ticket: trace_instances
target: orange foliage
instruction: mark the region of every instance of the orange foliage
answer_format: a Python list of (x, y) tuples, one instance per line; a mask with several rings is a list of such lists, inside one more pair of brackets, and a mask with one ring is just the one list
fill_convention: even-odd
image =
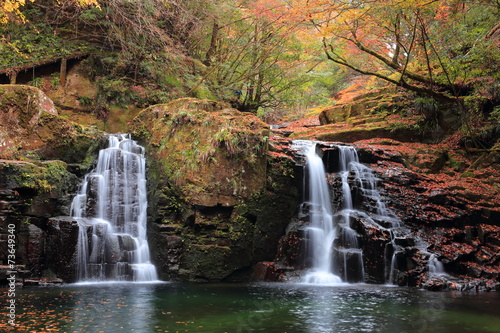
[[(18, 10), (29, 2), (34, 2), (37, 0), (2, 0), (0, 3), (0, 24), (5, 23), (9, 21), (13, 21), (18, 20), (24, 21), (25, 19), (24, 15)], [(94, 6), (99, 7), (98, 0), (74, 0), (76, 4), (83, 7), (88, 6)]]

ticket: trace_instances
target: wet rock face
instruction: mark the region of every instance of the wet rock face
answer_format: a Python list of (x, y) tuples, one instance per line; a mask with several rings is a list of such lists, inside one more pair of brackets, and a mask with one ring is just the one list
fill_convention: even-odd
[(149, 242), (154, 261), (162, 279), (175, 279), (195, 281), (237, 281), (249, 279), (252, 267), (257, 261), (274, 259), (278, 242), (296, 209), (297, 193), (293, 181), (293, 162), (290, 157), (268, 149), (269, 127), (253, 115), (232, 109), (228, 105), (211, 101), (191, 99), (181, 99), (165, 105), (157, 105), (144, 110), (134, 121), (135, 136), (146, 147), (148, 168), (149, 208), (152, 222), (149, 226)]
[[(78, 177), (67, 171), (67, 165), (60, 161), (40, 162), (36, 164), (28, 162), (0, 160), (0, 220), (2, 228), (0, 230), (0, 245), (7, 250), (6, 244), (9, 224), (15, 230), (16, 240), (16, 263), (24, 266), (28, 272), (26, 277), (37, 277), (56, 274), (60, 277), (72, 279), (72, 270), (65, 271), (66, 265), (59, 265), (59, 261), (70, 261), (71, 255), (64, 256), (64, 251), (73, 251), (75, 245), (70, 245), (71, 240), (64, 228), (53, 228), (50, 220), (52, 216), (63, 215), (68, 215), (71, 203), (71, 194), (76, 188), (79, 181)], [(3, 249), (0, 254), (0, 260), (6, 264), (7, 253)], [(54, 242), (68, 242), (60, 246), (54, 247)]]
[[(408, 282), (431, 289), (476, 289), (491, 290), (500, 286), (499, 229), (498, 223), (500, 214), (498, 198), (498, 192), (490, 181), (498, 173), (493, 164), (488, 164), (488, 159), (480, 166), (471, 164), (478, 160), (478, 156), (461, 155), (460, 151), (440, 146), (407, 145), (401, 146), (393, 140), (389, 146), (360, 144), (364, 156), (381, 179), (380, 186), (389, 200), (391, 207), (398, 213), (405, 225), (409, 226), (417, 239), (422, 240), (430, 253), (434, 253), (443, 264), (445, 271), (454, 277), (446, 278), (442, 276), (438, 279), (429, 276), (427, 267), (422, 263), (428, 259), (425, 254), (415, 251), (408, 253), (406, 260), (414, 263), (412, 267), (406, 267), (399, 272), (401, 283)], [(470, 174), (463, 172), (467, 169), (475, 172)], [(490, 153), (487, 158), (494, 160)], [(488, 177), (481, 176), (486, 172)]]
[(69, 217), (55, 217), (50, 219), (47, 224), (46, 237), (46, 257), (49, 259), (45, 263), (46, 270), (53, 273), (67, 282), (76, 282), (76, 246), (78, 239), (78, 233), (79, 229), (78, 222)]
[[(405, 228), (390, 233), (383, 221), (375, 219), (379, 226), (375, 225), (361, 215), (353, 217), (350, 225), (356, 232), (359, 244), (363, 251), (365, 281), (371, 283), (387, 283), (391, 259), (394, 266), (391, 279), (395, 284), (424, 287), (433, 290), (453, 289), (457, 290), (494, 290), (500, 287), (499, 269), (500, 229), (498, 225), (498, 198), (490, 195), (493, 189), (485, 178), (465, 179), (456, 174), (464, 171), (465, 160), (458, 163), (456, 153), (420, 144), (412, 150), (397, 150), (412, 146), (385, 139), (387, 145), (361, 143), (357, 145), (361, 162), (371, 166), (379, 180), (377, 185), (387, 206), (398, 216)], [(307, 215), (299, 215), (299, 219), (292, 221), (280, 243), (280, 251), (274, 263), (261, 266), (259, 278), (264, 279), (270, 276), (275, 280), (289, 279), (299, 273), (290, 273), (290, 270), (302, 270), (308, 267), (306, 232), (308, 221)], [(335, 167), (339, 152), (327, 145), (323, 149), (323, 158), (327, 172), (334, 172), (328, 179), (331, 187), (333, 211), (341, 206), (341, 184)], [(359, 195), (359, 186), (349, 177), (349, 186), (353, 195), (353, 204), (355, 208), (369, 213), (374, 211), (372, 202)], [(430, 274), (431, 253), (442, 263), (446, 274)], [(473, 191), (481, 183), (485, 192)], [(359, 272), (349, 272), (348, 277)], [(494, 169), (488, 169), (491, 177)]]

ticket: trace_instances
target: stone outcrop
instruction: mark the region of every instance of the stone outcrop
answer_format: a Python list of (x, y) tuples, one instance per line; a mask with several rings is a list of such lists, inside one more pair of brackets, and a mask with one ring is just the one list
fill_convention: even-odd
[(182, 99), (163, 105), (156, 105), (146, 109), (135, 119), (134, 134), (146, 147), (147, 154), (150, 214), (153, 222), (150, 226), (150, 244), (155, 262), (158, 266), (161, 278), (200, 281), (243, 280), (248, 279), (252, 266), (259, 261), (272, 259), (276, 254), (277, 243), (295, 210), (297, 198), (293, 183), (293, 163), (289, 157), (268, 151), (269, 127), (252, 114), (239, 112), (228, 105), (206, 100)]
[[(246, 281), (252, 278), (256, 280), (278, 280), (306, 267), (304, 233), (307, 217), (298, 213), (302, 180), (301, 168), (288, 148), (289, 140), (282, 137), (270, 137), (268, 126), (252, 115), (234, 110), (227, 104), (195, 99), (180, 99), (167, 104), (152, 106), (142, 111), (133, 123), (133, 137), (146, 147), (149, 209), (149, 241), (154, 262), (162, 279), (198, 281)], [(415, 122), (393, 124), (397, 116), (386, 112), (371, 114), (363, 119), (363, 113), (377, 105), (353, 107), (334, 123), (307, 128), (312, 132), (286, 134), (292, 137), (354, 142), (362, 163), (369, 164), (380, 179), (379, 187), (391, 208), (408, 228), (408, 234), (398, 236), (395, 242), (402, 250), (395, 256), (397, 265), (394, 281), (402, 285), (415, 285), (435, 290), (448, 289), (492, 290), (499, 286), (500, 206), (497, 182), (499, 175), (498, 139), (491, 141), (490, 149), (465, 152), (457, 141), (434, 145), (413, 143), (420, 140)], [(65, 281), (73, 281), (75, 268), (74, 255), (79, 225), (68, 217), (72, 198), (82, 177), (89, 169), (103, 143), (103, 133), (71, 122), (59, 116), (52, 103), (37, 88), (5, 85), (0, 87), (0, 259), (5, 265), (8, 225), (15, 225), (18, 270), (22, 278), (60, 278)], [(364, 251), (366, 282), (385, 283), (388, 274), (379, 267), (392, 253), (392, 237), (384, 228), (376, 228), (358, 215), (353, 223)], [(431, 253), (443, 264), (450, 277), (430, 276), (428, 264)], [(332, 149), (323, 155), (325, 163), (332, 173), (336, 152)], [(339, 180), (333, 176), (329, 178), (334, 192), (338, 190)], [(370, 202), (357, 202), (368, 207)], [(392, 123), (394, 128), (383, 128)]]
[[(16, 264), (23, 266), (21, 278), (52, 278), (61, 277), (68, 281), (72, 280), (74, 272), (70, 269), (74, 245), (69, 246), (75, 223), (69, 220), (62, 219), (55, 225), (52, 220), (55, 216), (69, 215), (72, 198), (83, 175), (91, 165), (102, 141), (102, 133), (90, 128), (85, 128), (60, 117), (52, 102), (37, 88), (19, 85), (0, 85), (0, 261), (6, 265), (8, 225), (12, 226), (16, 237)], [(58, 242), (61, 246), (52, 246)]]
[(265, 184), (267, 143), (269, 132), (268, 127), (252, 114), (239, 112), (225, 104), (206, 100), (180, 99), (165, 105), (156, 105), (142, 111), (135, 121), (135, 134), (150, 147), (149, 151), (152, 160), (158, 161), (161, 172), (168, 176), (170, 182), (174, 184), (181, 190), (184, 197), (188, 197), (194, 205), (211, 207), (216, 205), (227, 206), (235, 206), (238, 197), (247, 197), (261, 190)]
[[(500, 263), (498, 255), (498, 232), (500, 216), (500, 192), (498, 187), (500, 154), (499, 150), (500, 140), (497, 122), (493, 119), (483, 119), (481, 131), (465, 133), (456, 130), (463, 122), (454, 105), (445, 104), (426, 98), (390, 95), (385, 92), (373, 95), (362, 95), (344, 104), (325, 109), (319, 116), (319, 124), (312, 125), (309, 119), (298, 121), (274, 130), (275, 134), (295, 139), (305, 139), (325, 141), (324, 147), (330, 147), (329, 142), (347, 142), (356, 145), (361, 162), (370, 166), (380, 180), (378, 186), (386, 199), (386, 203), (399, 217), (407, 230), (404, 235), (398, 235), (393, 241), (401, 249), (395, 256), (394, 282), (401, 285), (413, 285), (435, 290), (451, 289), (458, 290), (500, 290)], [(293, 220), (287, 230), (287, 235), (281, 241), (279, 254), (274, 262), (267, 262), (258, 266), (258, 279), (269, 277), (284, 279), (294, 276), (293, 270), (304, 270), (305, 237), (304, 228), (307, 224), (307, 216), (300, 216)], [(381, 251), (392, 253), (392, 246), (386, 246), (388, 237), (380, 230), (363, 228), (357, 230), (365, 255), (366, 281), (378, 283), (382, 281), (380, 267), (384, 264), (380, 258)], [(447, 274), (429, 274), (434, 260), (439, 260)], [(335, 152), (324, 155), (325, 166), (334, 164)], [(336, 185), (332, 183), (333, 193)], [(363, 225), (359, 220), (357, 226)]]
[[(376, 142), (358, 143), (366, 162), (370, 163), (381, 179), (380, 185), (392, 206), (399, 214), (403, 220), (413, 231), (416, 237), (426, 243), (428, 251), (435, 254), (443, 264), (445, 269), (454, 279), (443, 279), (439, 283), (409, 268), (406, 272), (406, 277), (401, 277), (400, 283), (404, 284), (408, 276), (413, 276), (415, 284), (433, 289), (440, 288), (460, 289), (465, 288), (493, 289), (500, 287), (500, 263), (498, 238), (500, 227), (500, 205), (498, 188), (495, 184), (500, 172), (497, 161), (499, 157), (494, 151), (470, 155), (451, 145), (403, 145), (394, 141), (373, 140)], [(417, 263), (422, 253), (418, 251), (413, 254), (413, 260)]]
[[(16, 263), (26, 267), (25, 277), (43, 277), (52, 278), (59, 277), (71, 282), (75, 271), (66, 269), (71, 264), (74, 247), (66, 229), (73, 228), (76, 223), (68, 220), (59, 220), (56, 227), (52, 216), (69, 215), (72, 196), (80, 181), (79, 177), (67, 170), (67, 164), (61, 161), (47, 161), (35, 163), (22, 161), (0, 160), (0, 220), (1, 224), (0, 237), (0, 257), (4, 263), (7, 256), (7, 243), (8, 225), (12, 226), (16, 236)], [(52, 245), (62, 242), (65, 244), (57, 247)], [(64, 253), (69, 251), (69, 255)]]
[(96, 139), (101, 137), (103, 133), (92, 128), (84, 127), (60, 117), (51, 100), (40, 90), (34, 87), (19, 85), (0, 85), (0, 158), (18, 160), (59, 160), (72, 164), (83, 164), (88, 168), (93, 158), (87, 158), (93, 154), (102, 142)]
[[(275, 147), (269, 152), (268, 127), (255, 116), (237, 111), (225, 104), (193, 99), (186, 99), (145, 109), (134, 123), (135, 136), (147, 147), (150, 224), (149, 237), (155, 263), (162, 278), (201, 281), (247, 280), (255, 262), (272, 259), (276, 254), (277, 244), (297, 206), (297, 194), (293, 177), (294, 162)], [(96, 156), (105, 141), (102, 132), (75, 124), (60, 117), (46, 97), (35, 88), (20, 86), (2, 86), (0, 92), (3, 97), (0, 112), (1, 116), (10, 120), (9, 127), (1, 125), (0, 178), (0, 219), (2, 223), (0, 241), (5, 245), (8, 225), (14, 225), (17, 239), (16, 248), (21, 279), (61, 279), (69, 283), (75, 279), (75, 251), (78, 234), (78, 223), (69, 217), (71, 201), (84, 174), (89, 171)], [(38, 101), (25, 109), (23, 104), (31, 100), (37, 95)], [(3, 249), (0, 258), (5, 265), (6, 253)]]
[[(347, 103), (331, 106), (321, 111), (318, 117), (321, 125), (333, 125), (334, 130), (325, 130), (317, 134), (317, 139), (325, 141), (353, 142), (373, 138), (389, 138), (405, 142), (425, 142), (439, 138), (451, 133), (459, 128), (461, 123), (460, 114), (457, 110), (456, 105), (408, 95), (404, 92), (396, 93), (389, 88), (358, 95)], [(351, 128), (345, 128), (345, 124), (349, 124)], [(403, 116), (403, 122), (397, 116)]]
[(336, 105), (326, 108), (320, 112), (319, 117), (320, 124), (323, 125), (343, 122), (347, 122), (360, 116), (365, 116), (372, 113), (374, 114), (382, 111), (391, 113), (395, 113), (404, 108), (406, 103), (402, 100), (400, 96), (392, 93), (387, 88), (386, 90), (367, 93), (355, 97), (349, 103)]

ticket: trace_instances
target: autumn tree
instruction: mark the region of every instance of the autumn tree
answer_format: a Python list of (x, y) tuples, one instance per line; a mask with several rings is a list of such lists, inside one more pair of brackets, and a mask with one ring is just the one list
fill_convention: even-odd
[[(25, 18), (24, 14), (22, 13), (22, 9), (25, 5), (30, 3), (37, 2), (41, 3), (45, 1), (41, 0), (3, 0), (0, 3), (0, 24), (4, 24), (10, 21), (16, 21), (21, 20), (22, 22)], [(83, 7), (90, 6), (98, 6), (98, 0), (67, 0), (62, 3), (57, 3), (61, 5), (65, 4), (75, 5)]]
[(285, 21), (286, 11), (281, 1), (247, 1), (231, 2), (224, 2), (224, 13), (213, 14), (206, 30), (211, 31), (209, 44), (205, 44), (205, 56), (201, 58), (207, 67), (203, 82), (209, 82), (218, 96), (229, 101), (240, 110), (256, 113), (259, 109), (276, 108), (285, 103), (285, 96), (287, 91), (298, 87), (306, 81), (305, 72), (313, 66), (308, 61), (299, 39), (295, 37), (298, 26)]
[(498, 23), (499, 3), (484, 1), (475, 2), (458, 0), (442, 1), (424, 1), (418, 0), (406, 1), (386, 0), (364, 1), (311, 1), (306, 3), (295, 2), (305, 13), (303, 20), (309, 22), (312, 28), (316, 28), (318, 37), (322, 39), (325, 54), (330, 61), (350, 68), (365, 75), (371, 75), (414, 92), (426, 95), (438, 100), (456, 101), (457, 97), (466, 95), (470, 89), (478, 70), (484, 62), (494, 63), (498, 66), (498, 55), (488, 51), (493, 42), (485, 37)]

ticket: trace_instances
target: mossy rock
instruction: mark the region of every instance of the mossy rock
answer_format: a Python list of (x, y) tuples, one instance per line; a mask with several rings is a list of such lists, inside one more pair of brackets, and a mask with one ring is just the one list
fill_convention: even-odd
[(425, 170), (430, 173), (438, 173), (447, 165), (452, 165), (453, 161), (450, 162), (450, 155), (448, 149), (441, 149), (429, 147), (428, 149), (420, 149), (410, 156), (409, 156), (404, 160), (408, 163), (406, 164)]
[(61, 161), (50, 161), (40, 162), (36, 164), (28, 162), (14, 161), (0, 161), (0, 165), (2, 169), (5, 180), (9, 185), (6, 187), (22, 190), (45, 193), (52, 193), (56, 195), (60, 195), (67, 192), (68, 185), (75, 183), (75, 176), (67, 171), (67, 164)]
[(42, 145), (36, 149), (41, 155), (43, 159), (58, 159), (70, 163), (82, 163), (89, 167), (97, 155), (98, 150), (103, 147), (105, 140), (104, 133), (92, 127), (84, 127), (56, 116), (48, 115), (43, 115), (37, 127), (37, 133)]
[(71, 195), (75, 193), (81, 178), (68, 171), (68, 165), (61, 161), (47, 161), (34, 163), (21, 161), (0, 160), (0, 187), (4, 192), (13, 194), (20, 204), (18, 214), (25, 214), (29, 216), (42, 217), (47, 217), (64, 214), (69, 214), (69, 208), (71, 199)]
[(2, 126), (20, 127), (26, 130), (30, 129), (36, 125), (40, 116), (45, 113), (54, 115), (58, 114), (52, 101), (39, 89), (34, 87), (23, 85), (0, 85), (0, 118)]
[(191, 98), (176, 100), (168, 104), (156, 105), (143, 110), (134, 121), (134, 136), (146, 145), (149, 158), (158, 162), (158, 169), (154, 171), (166, 176), (165, 181), (178, 187), (188, 202), (195, 205), (208, 206), (215, 206), (219, 204), (226, 206), (233, 206), (239, 198), (246, 197), (264, 188), (266, 180), (266, 159), (269, 131), (268, 126), (252, 114), (244, 113), (231, 108), (228, 104)]
[(387, 112), (392, 113), (401, 111), (404, 107), (405, 103), (401, 101), (401, 96), (389, 93), (387, 88), (382, 90), (371, 92), (355, 97), (351, 103), (329, 107), (320, 112), (319, 118), (320, 124), (323, 125), (347, 121), (351, 118)]
[[(294, 187), (294, 161), (286, 155), (268, 151), (269, 127), (252, 114), (243, 113), (231, 108), (227, 104), (189, 98), (151, 107), (142, 111), (134, 121), (134, 138), (145, 146), (147, 150), (149, 213), (157, 228), (152, 226), (151, 243), (154, 261), (166, 263), (159, 270), (160, 275), (172, 279), (195, 281), (244, 281), (250, 278), (251, 268), (257, 261), (273, 259), (276, 254), (278, 242), (298, 205), (298, 192)], [(180, 242), (181, 248), (168, 248), (168, 239), (173, 237)]]
[(181, 277), (185, 280), (207, 282), (220, 281), (225, 279), (233, 273), (236, 269), (251, 265), (250, 257), (243, 248), (234, 248), (212, 245), (200, 245), (194, 244), (187, 247), (183, 252), (183, 267), (180, 273), (184, 272), (184, 276)]
[(323, 125), (345, 121), (347, 118), (347, 110), (345, 110), (345, 105), (338, 105), (330, 107), (329, 107), (321, 111), (319, 115), (319, 120), (321, 125)]
[(90, 155), (94, 155), (104, 133), (92, 127), (84, 127), (62, 118), (57, 113), (51, 100), (40, 90), (34, 87), (18, 85), (0, 85), (0, 158), (20, 160), (61, 160), (68, 163), (83, 163), (90, 164)]

